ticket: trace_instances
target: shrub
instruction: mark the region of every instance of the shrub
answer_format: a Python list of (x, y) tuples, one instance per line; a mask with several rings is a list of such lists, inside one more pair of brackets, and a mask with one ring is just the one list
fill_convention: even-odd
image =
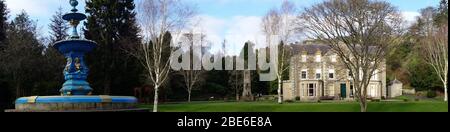
[(334, 100), (336, 98), (332, 96), (323, 96), (319, 98), (321, 99), (319, 100)]
[(293, 103), (295, 101), (291, 100), (286, 100), (285, 102), (289, 103)]
[(296, 97), (295, 99), (296, 101), (300, 101), (300, 97)]
[(321, 103), (323, 101), (319, 99), (317, 102), (317, 103)]
[(409, 102), (409, 99), (403, 99), (404, 102)]
[(372, 99), (372, 102), (381, 102), (381, 100), (379, 99)]
[(418, 102), (421, 100), (418, 98), (416, 98), (415, 101)]
[(435, 91), (429, 90), (427, 93), (427, 98), (435, 98), (437, 95)]

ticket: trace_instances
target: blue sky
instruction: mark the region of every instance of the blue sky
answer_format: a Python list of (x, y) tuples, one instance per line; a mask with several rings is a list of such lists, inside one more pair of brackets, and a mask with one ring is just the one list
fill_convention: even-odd
[[(244, 34), (255, 34), (259, 33), (260, 26), (259, 24), (262, 16), (269, 10), (275, 7), (279, 7), (283, 0), (180, 0), (189, 3), (194, 3), (199, 11), (199, 15), (201, 19), (201, 30), (209, 34), (208, 38), (215, 42), (220, 42), (225, 39), (229, 40), (244, 41), (248, 40), (252, 36), (247, 36)], [(36, 20), (40, 29), (41, 34), (45, 37), (48, 33), (48, 26), (49, 20), (58, 7), (63, 7), (67, 12), (69, 8), (68, 0), (5, 0), (10, 11), (10, 18), (12, 18), (21, 11), (24, 10), (30, 15), (32, 19)], [(429, 6), (437, 6), (440, 0), (386, 0), (389, 2), (398, 7), (402, 11), (405, 18), (410, 21), (414, 19), (418, 14), (419, 9)], [(321, 1), (322, 0), (290, 0), (295, 3), (297, 7), (301, 8), (310, 6)], [(80, 4), (79, 8), (83, 13), (84, 1), (86, 0), (79, 0)], [(227, 37), (227, 34), (232, 36)]]

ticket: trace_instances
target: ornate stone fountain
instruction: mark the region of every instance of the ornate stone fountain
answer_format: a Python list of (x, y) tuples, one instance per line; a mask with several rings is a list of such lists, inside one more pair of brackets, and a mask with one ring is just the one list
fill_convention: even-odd
[(137, 100), (135, 97), (119, 96), (111, 96), (105, 95), (95, 96), (91, 95), (93, 90), (90, 86), (87, 80), (89, 70), (84, 59), (85, 54), (91, 51), (98, 46), (94, 41), (83, 39), (78, 35), (77, 28), (80, 22), (87, 18), (85, 14), (79, 13), (75, 6), (79, 5), (77, 0), (70, 0), (70, 4), (73, 8), (70, 13), (64, 14), (63, 19), (69, 22), (72, 28), (72, 32), (67, 40), (57, 42), (52, 46), (67, 58), (67, 64), (64, 70), (65, 82), (60, 90), (61, 96), (41, 96), (23, 97), (16, 100), (15, 104), (16, 110), (10, 110), (10, 112), (52, 112), (67, 111), (82, 112), (87, 111), (91, 112), (106, 111), (147, 111), (144, 109), (136, 109)]

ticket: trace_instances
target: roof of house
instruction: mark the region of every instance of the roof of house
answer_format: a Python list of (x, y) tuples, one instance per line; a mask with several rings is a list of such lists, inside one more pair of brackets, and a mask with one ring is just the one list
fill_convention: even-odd
[[(320, 50), (323, 56), (324, 55), (328, 53), (328, 52), (332, 50), (330, 46), (326, 44), (316, 43), (310, 42), (306, 42), (308, 43), (296, 43), (291, 45), (293, 49), (293, 53), (296, 54), (300, 54), (306, 51), (308, 55), (312, 55), (316, 54), (317, 51)], [(369, 52), (376, 53), (378, 49), (377, 50), (376, 46), (369, 46)], [(358, 49), (356, 50), (360, 50), (361, 47), (357, 47)]]
[(331, 49), (328, 45), (322, 44), (301, 44), (297, 43), (292, 45), (291, 45), (293, 49), (293, 53), (296, 54), (300, 54), (306, 51), (308, 55), (311, 55), (316, 54), (317, 51), (320, 51), (322, 54), (323, 55), (330, 51)]
[(392, 81), (391, 80), (390, 84), (404, 84), (402, 82), (397, 79), (396, 79)]

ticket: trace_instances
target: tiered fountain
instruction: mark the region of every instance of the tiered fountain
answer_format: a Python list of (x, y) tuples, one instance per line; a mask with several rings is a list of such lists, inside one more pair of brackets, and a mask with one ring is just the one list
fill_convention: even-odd
[(67, 64), (64, 70), (65, 82), (60, 90), (61, 96), (41, 96), (23, 97), (16, 100), (15, 104), (16, 110), (10, 110), (10, 112), (61, 112), (59, 111), (68, 112), (86, 112), (84, 111), (92, 112), (115, 111), (147, 111), (142, 109), (136, 109), (137, 100), (135, 97), (117, 96), (109, 96), (105, 95), (95, 96), (91, 95), (93, 90), (86, 80), (88, 75), (89, 70), (85, 63), (84, 58), (85, 54), (92, 51), (97, 45), (95, 42), (81, 38), (78, 34), (77, 27), (79, 23), (87, 18), (85, 14), (79, 13), (75, 6), (79, 5), (77, 0), (70, 0), (70, 4), (73, 8), (70, 13), (64, 15), (63, 19), (70, 22), (72, 28), (72, 32), (67, 40), (57, 42), (52, 46), (67, 58)]

